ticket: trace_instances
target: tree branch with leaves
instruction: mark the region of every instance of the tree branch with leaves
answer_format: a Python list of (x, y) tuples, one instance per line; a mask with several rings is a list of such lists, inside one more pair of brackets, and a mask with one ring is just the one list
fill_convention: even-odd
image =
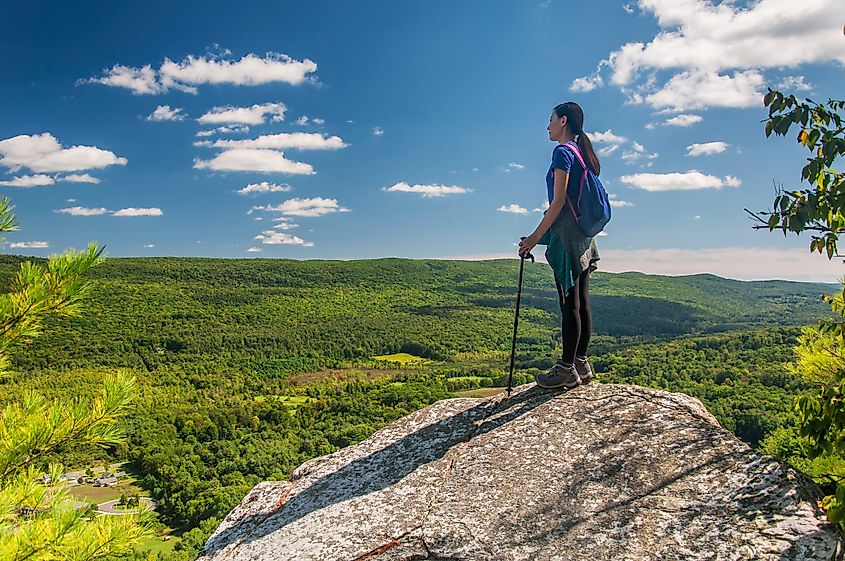
[[(770, 89), (763, 99), (769, 113), (765, 126), (765, 135), (786, 136), (795, 125), (799, 130), (795, 140), (810, 153), (800, 173), (804, 188), (793, 190), (778, 189), (771, 210), (757, 213), (746, 210), (757, 224), (753, 227), (799, 234), (804, 231), (813, 231), (808, 250), (822, 254), (831, 259), (838, 255), (839, 236), (845, 229), (845, 179), (833, 166), (845, 153), (845, 118), (840, 114), (845, 108), (845, 101), (829, 99), (826, 103), (817, 103), (810, 99), (800, 101), (794, 96)], [(845, 331), (845, 320), (823, 320), (818, 327), (806, 328), (795, 349), (797, 360), (792, 370), (816, 385), (816, 390), (797, 397), (794, 406), (799, 419), (801, 435), (805, 438), (810, 459), (825, 455), (845, 458)], [(830, 521), (845, 529), (845, 474), (841, 466), (827, 475), (836, 488), (834, 493), (823, 498), (822, 503)], [(841, 279), (843, 289), (839, 294), (824, 296), (835, 316), (845, 319), (845, 279)]]

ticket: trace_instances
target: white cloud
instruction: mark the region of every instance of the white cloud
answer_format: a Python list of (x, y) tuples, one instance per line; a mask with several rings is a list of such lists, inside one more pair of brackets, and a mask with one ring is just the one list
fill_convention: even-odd
[(255, 236), (253, 239), (260, 240), (262, 244), (279, 245), (301, 245), (305, 247), (314, 247), (314, 242), (307, 242), (301, 238), (282, 232), (278, 232), (269, 230)]
[(570, 85), (569, 90), (572, 92), (589, 92), (603, 85), (603, 80), (600, 75), (594, 73), (594, 75), (576, 78)]
[(287, 200), (280, 204), (276, 205), (257, 206), (252, 209), (270, 212), (279, 212), (287, 216), (315, 217), (338, 212), (349, 212), (349, 209), (340, 206), (337, 200), (319, 197), (313, 198), (296, 198)]
[(633, 14), (634, 12), (634, 8), (632, 5), (628, 4), (624, 4), (623, 6), (623, 10), (627, 13), (629, 14)]
[(112, 216), (121, 217), (153, 216), (160, 216), (164, 213), (158, 208), (137, 208), (129, 207), (112, 212)]
[(633, 203), (626, 201), (618, 199), (618, 196), (615, 194), (609, 194), (610, 203), (612, 207), (618, 207), (616, 208), (627, 207), (634, 207)]
[(399, 182), (388, 188), (382, 188), (383, 191), (390, 192), (404, 192), (421, 194), (424, 198), (439, 197), (456, 194), (464, 194), (472, 191), (472, 189), (456, 186), (447, 186), (435, 184), (433, 185), (422, 185), (418, 184), (412, 186), (405, 182)]
[(77, 84), (86, 83), (98, 83), (110, 86), (130, 89), (136, 95), (161, 93), (161, 88), (156, 79), (156, 73), (149, 64), (141, 68), (133, 68), (116, 64), (100, 78), (93, 78), (85, 80), (78, 80)]
[(612, 144), (602, 148), (598, 150), (598, 155), (604, 157), (609, 156), (618, 150), (620, 144)]
[(307, 59), (299, 61), (292, 58), (287, 55), (271, 52), (262, 57), (249, 54), (236, 61), (227, 60), (222, 56), (213, 55), (196, 57), (190, 54), (180, 62), (175, 62), (166, 57), (156, 73), (149, 64), (139, 69), (116, 64), (109, 70), (105, 70), (103, 76), (80, 80), (76, 83), (95, 83), (130, 89), (135, 95), (164, 93), (172, 89), (195, 94), (199, 85), (212, 84), (256, 85), (280, 82), (297, 85), (306, 81), (312, 73), (316, 72), (317, 64)]
[(221, 126), (216, 129), (215, 128), (216, 132), (223, 133), (248, 133), (250, 130), (249, 126), (243, 125), (232, 125), (230, 126)]
[(738, 187), (741, 186), (741, 180), (733, 176), (726, 176), (724, 181), (726, 186), (734, 187)]
[(24, 249), (45, 249), (50, 247), (48, 242), (42, 241), (27, 241), (25, 242), (14, 242), (9, 244), (9, 248)]
[(53, 185), (56, 181), (51, 176), (40, 174), (33, 175), (17, 176), (10, 180), (0, 181), (0, 185), (15, 187), (32, 187)]
[(542, 213), (546, 211), (550, 206), (549, 202), (546, 199), (540, 207), (533, 209), (532, 208), (532, 212), (537, 212)]
[(76, 171), (102, 168), (112, 165), (126, 165), (126, 158), (118, 157), (110, 151), (104, 150), (91, 146), (73, 146), (65, 149), (52, 134), (46, 133), (31, 135), (22, 135), (0, 140), (0, 165), (15, 172), (22, 168), (28, 168), (36, 172)]
[(670, 126), (687, 127), (702, 121), (704, 119), (700, 115), (690, 114), (680, 114), (676, 116), (669, 118), (664, 121), (664, 125)]
[(498, 207), (496, 210), (502, 212), (518, 214), (528, 214), (528, 210), (520, 205), (514, 204), (510, 204), (510, 205)]
[(227, 149), (236, 148), (275, 149), (320, 150), (335, 150), (348, 147), (340, 137), (336, 136), (329, 137), (319, 133), (298, 133), (283, 133), (262, 135), (254, 139), (232, 140), (227, 139), (214, 141), (210, 146)]
[(713, 107), (745, 107), (760, 106), (762, 102), (761, 88), (764, 84), (764, 76), (758, 70), (735, 71), (732, 76), (723, 75), (712, 72), (695, 71), (691, 72), (681, 72), (672, 77), (662, 88), (644, 97), (653, 108), (675, 111)]
[(592, 132), (588, 133), (588, 136), (592, 142), (598, 142), (616, 144), (627, 142), (627, 138), (623, 136), (618, 135), (614, 134), (610, 128), (606, 132)]
[(266, 122), (265, 115), (270, 115), (272, 122), (276, 122), (283, 121), (286, 110), (286, 106), (282, 103), (269, 103), (255, 104), (249, 107), (234, 107), (230, 106), (220, 107), (215, 107), (210, 111), (199, 117), (197, 121), (203, 124), (218, 123), (236, 123), (250, 125), (258, 125)]
[[(601, 148), (597, 152), (599, 156), (606, 157), (611, 155), (617, 151), (622, 144), (629, 141), (626, 137), (613, 133), (611, 129), (606, 130), (608, 131), (602, 132), (596, 131), (588, 133), (588, 137), (595, 143), (607, 143), (608, 145)], [(638, 160), (647, 156), (644, 152), (644, 148), (636, 142), (633, 142), (631, 151), (626, 151), (623, 155), (623, 159), (628, 160)], [(652, 154), (655, 159), (657, 154)]]
[(313, 118), (312, 121), (315, 124), (319, 126), (325, 124), (325, 120), (321, 118)]
[(716, 154), (724, 152), (730, 145), (727, 143), (720, 141), (714, 141), (716, 142), (700, 143), (695, 143), (687, 146), (687, 156), (696, 156)]
[(57, 212), (62, 213), (74, 216), (89, 216), (104, 215), (109, 213), (108, 209), (100, 207), (101, 208), (88, 208), (77, 206), (55, 210)]
[[(250, 132), (250, 127), (246, 125), (224, 125), (216, 128), (198, 131), (195, 136), (200, 137), (208, 137), (213, 135), (216, 133), (226, 134), (231, 133), (240, 133), (244, 134)], [(192, 143), (196, 146), (212, 146), (213, 144), (209, 141), (201, 141)]]
[(96, 208), (90, 208), (75, 206), (73, 207), (58, 209), (55, 212), (76, 216), (94, 216), (110, 214), (117, 217), (154, 216), (160, 216), (164, 213), (158, 208), (135, 208), (131, 207), (112, 211), (102, 207)]
[(724, 179), (711, 175), (707, 175), (694, 170), (686, 172), (677, 172), (657, 174), (653, 173), (641, 173), (622, 176), (621, 180), (628, 185), (648, 191), (656, 192), (661, 191), (709, 189), (720, 189), (725, 186), (738, 187), (742, 182), (738, 179), (728, 175)]
[(58, 178), (58, 181), (66, 182), (83, 183), (88, 183), (97, 184), (102, 183), (100, 179), (89, 174), (69, 174)]
[(236, 191), (239, 194), (263, 193), (280, 192), (286, 192), (291, 190), (290, 185), (272, 183), (266, 182), (252, 183)]
[(251, 247), (247, 249), (246, 252), (255, 253), (264, 251), (261, 248), (257, 247)]
[(265, 149), (239, 149), (225, 150), (210, 160), (194, 160), (194, 169), (211, 169), (217, 171), (249, 171), (273, 173), (280, 173), (306, 175), (311, 175), (315, 173), (311, 165), (286, 159), (283, 153), (278, 151)]
[(295, 122), (296, 125), (303, 126), (307, 125), (309, 121), (309, 117), (302, 115)]
[(380, 127), (374, 127), (372, 130), (372, 134), (376, 136), (380, 136), (384, 134), (384, 130)]
[(186, 116), (181, 108), (171, 109), (170, 105), (159, 105), (146, 119), (149, 121), (179, 121), (184, 120)]
[(508, 164), (508, 168), (512, 169), (521, 170), (525, 168), (526, 167), (522, 164), (514, 162), (512, 162)]
[(658, 157), (658, 153), (648, 153), (644, 146), (635, 141), (631, 144), (631, 149), (623, 152), (622, 159), (631, 163), (641, 160), (653, 160)]
[[(830, 62), (845, 63), (845, 51), (842, 47), (841, 24), (832, 23), (845, 20), (845, 4), (840, 0), (759, 0), (742, 4), (731, 1), (716, 3), (711, 0), (638, 0), (640, 11), (654, 14), (661, 29), (649, 42), (631, 42), (610, 53), (600, 66), (605, 65), (611, 69), (610, 81), (623, 89), (633, 103), (648, 103), (656, 108), (745, 107), (761, 104), (764, 69)], [(663, 71), (673, 72), (667, 84), (661, 85), (656, 77)]]
[(65, 201), (69, 203), (73, 203), (77, 202), (77, 199), (73, 198), (70, 198)]
[(813, 86), (810, 84), (805, 83), (803, 74), (799, 76), (785, 76), (777, 86), (778, 90), (795, 91), (807, 91), (811, 90)]
[(143, 248), (153, 248), (156, 246), (153, 244), (144, 244)]

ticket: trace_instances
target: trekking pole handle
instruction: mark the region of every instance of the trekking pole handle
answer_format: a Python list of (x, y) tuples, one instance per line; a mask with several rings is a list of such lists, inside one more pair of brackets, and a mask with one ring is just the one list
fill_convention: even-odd
[[(535, 259), (533, 255), (532, 255), (530, 251), (528, 251), (524, 256), (520, 254), (521, 259), (530, 258), (532, 263), (534, 263)], [(526, 237), (524, 236), (519, 238), (522, 240), (526, 239)]]

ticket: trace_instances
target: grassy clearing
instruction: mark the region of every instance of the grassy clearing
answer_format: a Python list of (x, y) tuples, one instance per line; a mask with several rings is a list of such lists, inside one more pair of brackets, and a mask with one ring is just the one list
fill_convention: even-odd
[(431, 360), (406, 353), (395, 353), (388, 355), (382, 355), (373, 357), (374, 359), (383, 361), (394, 362), (404, 364), (424, 364), (431, 363)]
[(142, 538), (140, 545), (136, 547), (136, 551), (142, 552), (149, 551), (156, 553), (164, 553), (168, 554), (173, 551), (174, 546), (178, 542), (180, 538), (173, 536), (167, 541), (162, 540), (164, 536), (155, 536), (157, 537)]
[(68, 491), (76, 500), (87, 502), (91, 502), (98, 504), (107, 501), (119, 499), (122, 494), (128, 497), (135, 495), (142, 496), (147, 496), (147, 493), (137, 486), (131, 481), (123, 481), (112, 487), (94, 487), (90, 485), (76, 485), (69, 488)]

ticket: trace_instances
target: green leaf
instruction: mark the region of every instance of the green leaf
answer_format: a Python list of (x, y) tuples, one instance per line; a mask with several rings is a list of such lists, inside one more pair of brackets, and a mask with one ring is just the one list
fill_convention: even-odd
[(775, 92), (769, 88), (769, 92), (765, 95), (763, 100), (764, 106), (769, 106), (775, 96)]

